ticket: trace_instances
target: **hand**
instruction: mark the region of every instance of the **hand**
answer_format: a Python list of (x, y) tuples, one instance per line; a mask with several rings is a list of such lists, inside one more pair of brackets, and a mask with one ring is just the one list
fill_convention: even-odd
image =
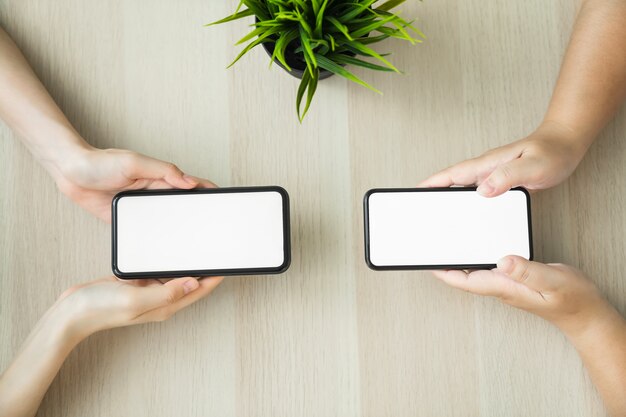
[(111, 221), (111, 202), (114, 195), (119, 192), (125, 190), (175, 188), (190, 189), (196, 187), (212, 188), (216, 186), (211, 181), (186, 175), (177, 167), (173, 164), (148, 157), (128, 150), (112, 149), (100, 150), (93, 147), (74, 152), (71, 157), (67, 157), (54, 175), (58, 189), (79, 205), (107, 222)]
[(435, 276), (449, 285), (476, 294), (496, 297), (505, 303), (537, 315), (553, 323), (570, 336), (584, 332), (590, 324), (613, 309), (600, 294), (594, 284), (579, 271), (572, 267), (560, 264), (544, 264), (530, 261), (517, 256), (507, 256), (500, 260), (496, 269), (467, 272), (458, 270), (433, 271)]
[(533, 133), (525, 138), (507, 145), (491, 150), (476, 158), (459, 163), (433, 175), (420, 183), (419, 187), (448, 187), (454, 185), (477, 185), (479, 193), (486, 197), (493, 197), (501, 194), (516, 186), (522, 186), (529, 190), (537, 190), (549, 188), (560, 183), (570, 176), (584, 156), (587, 148), (570, 130), (555, 123), (545, 123)]
[(3, 416), (34, 416), (45, 393), (66, 358), (76, 345), (89, 335), (100, 330), (151, 321), (161, 321), (210, 293), (222, 281), (222, 277), (214, 277), (197, 280), (193, 278), (181, 278), (172, 280), (164, 284), (156, 280), (120, 281), (113, 277), (108, 277), (73, 287), (63, 293), (52, 307), (44, 314), (26, 340), (13, 361), (0, 377), (0, 408)]
[(72, 287), (61, 295), (52, 308), (66, 316), (66, 320), (59, 320), (67, 324), (70, 335), (80, 340), (97, 331), (141, 323), (166, 320), (175, 313), (209, 294), (222, 281), (223, 277), (214, 277), (199, 279), (189, 277), (173, 279), (165, 283), (155, 279), (119, 280), (114, 277), (107, 277)]

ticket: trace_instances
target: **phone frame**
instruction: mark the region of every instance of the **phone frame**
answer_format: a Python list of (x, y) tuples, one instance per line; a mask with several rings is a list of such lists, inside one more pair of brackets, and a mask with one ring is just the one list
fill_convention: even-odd
[[(111, 207), (112, 219), (112, 270), (115, 276), (121, 279), (136, 279), (173, 278), (189, 276), (201, 277), (212, 276), (255, 275), (278, 274), (285, 272), (290, 267), (291, 259), (290, 221), (289, 196), (286, 190), (279, 186), (255, 186), (250, 187), (203, 188), (187, 189), (138, 190), (120, 192), (114, 196)], [(283, 243), (284, 261), (280, 266), (276, 267), (246, 268), (191, 270), (165, 271), (137, 272), (121, 272), (117, 266), (117, 204), (121, 198), (132, 196), (152, 196), (173, 195), (208, 194), (250, 193), (253, 192), (278, 192), (282, 198), (283, 222)]]
[[(478, 187), (443, 187), (421, 188), (377, 188), (368, 190), (365, 194), (363, 199), (364, 211), (364, 232), (365, 254), (365, 261), (369, 268), (376, 271), (411, 270), (443, 270), (485, 269), (492, 269), (496, 267), (496, 264), (458, 264), (436, 265), (401, 265), (379, 266), (373, 264), (370, 258), (369, 208), (369, 198), (373, 193), (408, 192), (469, 192), (476, 191)], [(520, 191), (524, 193), (526, 200), (528, 227), (529, 260), (533, 260), (532, 223), (530, 197), (529, 193), (524, 187), (514, 187), (510, 191)]]

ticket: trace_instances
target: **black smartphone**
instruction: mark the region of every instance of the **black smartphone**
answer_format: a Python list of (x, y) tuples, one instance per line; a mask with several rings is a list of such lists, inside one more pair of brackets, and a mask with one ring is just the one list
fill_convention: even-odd
[(216, 188), (184, 190), (146, 190), (121, 192), (115, 196), (112, 202), (112, 270), (117, 277), (124, 279), (231, 275), (274, 274), (286, 271), (290, 263), (290, 225), (288, 192), (277, 186)]
[(530, 195), (527, 191), (519, 186), (495, 198), (486, 198), (476, 192), (476, 187), (454, 187), (450, 188), (394, 188), (369, 190), (364, 198), (365, 259), (370, 268), (376, 270), (473, 269), (494, 269), (498, 260), (507, 255), (516, 255), (529, 259), (533, 257), (531, 222)]

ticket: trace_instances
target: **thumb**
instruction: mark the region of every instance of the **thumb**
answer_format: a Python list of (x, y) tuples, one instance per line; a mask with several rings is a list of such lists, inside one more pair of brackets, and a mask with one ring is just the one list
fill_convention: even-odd
[(180, 300), (186, 295), (200, 287), (197, 278), (186, 277), (182, 278), (173, 279), (162, 285), (158, 285), (143, 287), (136, 287), (137, 295), (138, 304), (137, 308), (145, 312), (157, 308), (173, 304)]
[(532, 168), (526, 160), (519, 158), (503, 164), (497, 167), (477, 188), (478, 193), (486, 197), (494, 197), (504, 193), (514, 187), (525, 183), (532, 173)]
[(199, 182), (192, 177), (184, 174), (176, 165), (140, 154), (135, 154), (131, 161), (129, 173), (134, 179), (145, 179), (162, 180), (175, 187), (180, 188), (194, 188)]
[(536, 291), (548, 291), (553, 290), (559, 286), (560, 279), (560, 272), (554, 268), (542, 263), (534, 262), (521, 257), (511, 255), (500, 259), (497, 264), (497, 270), (503, 273), (513, 280), (518, 282)]

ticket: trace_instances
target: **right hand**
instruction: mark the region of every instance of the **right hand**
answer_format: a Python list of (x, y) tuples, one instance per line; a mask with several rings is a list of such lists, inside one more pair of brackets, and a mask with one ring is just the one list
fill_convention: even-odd
[(492, 270), (479, 270), (468, 272), (459, 270), (433, 271), (435, 276), (450, 286), (480, 295), (498, 297), (502, 302), (537, 315), (553, 323), (569, 336), (574, 337), (584, 333), (586, 329), (607, 317), (617, 317), (615, 311), (601, 295), (594, 284), (577, 269), (563, 264), (544, 264), (527, 260), (518, 256), (506, 256), (499, 261), (496, 268)]
[(65, 316), (64, 322), (68, 324), (71, 335), (80, 340), (97, 331), (141, 323), (166, 320), (180, 310), (208, 295), (222, 281), (223, 277), (213, 277), (198, 279), (189, 277), (173, 279), (165, 283), (155, 279), (120, 280), (111, 276), (74, 286), (65, 291), (59, 298), (53, 308)]
[(448, 187), (454, 185), (476, 185), (480, 194), (486, 197), (495, 197), (518, 185), (530, 190), (538, 190), (550, 188), (562, 182), (570, 176), (584, 156), (587, 146), (568, 129), (555, 123), (545, 123), (527, 137), (507, 145), (491, 150), (476, 158), (470, 159), (452, 166), (431, 176), (420, 183), (417, 187)]
[(63, 162), (54, 173), (58, 188), (71, 199), (79, 205), (107, 222), (111, 221), (111, 202), (114, 195), (122, 190), (175, 188), (184, 189), (217, 187), (211, 181), (186, 175), (174, 164), (153, 158), (131, 151), (120, 149), (98, 149), (90, 147), (76, 149), (72, 155), (64, 156)]

